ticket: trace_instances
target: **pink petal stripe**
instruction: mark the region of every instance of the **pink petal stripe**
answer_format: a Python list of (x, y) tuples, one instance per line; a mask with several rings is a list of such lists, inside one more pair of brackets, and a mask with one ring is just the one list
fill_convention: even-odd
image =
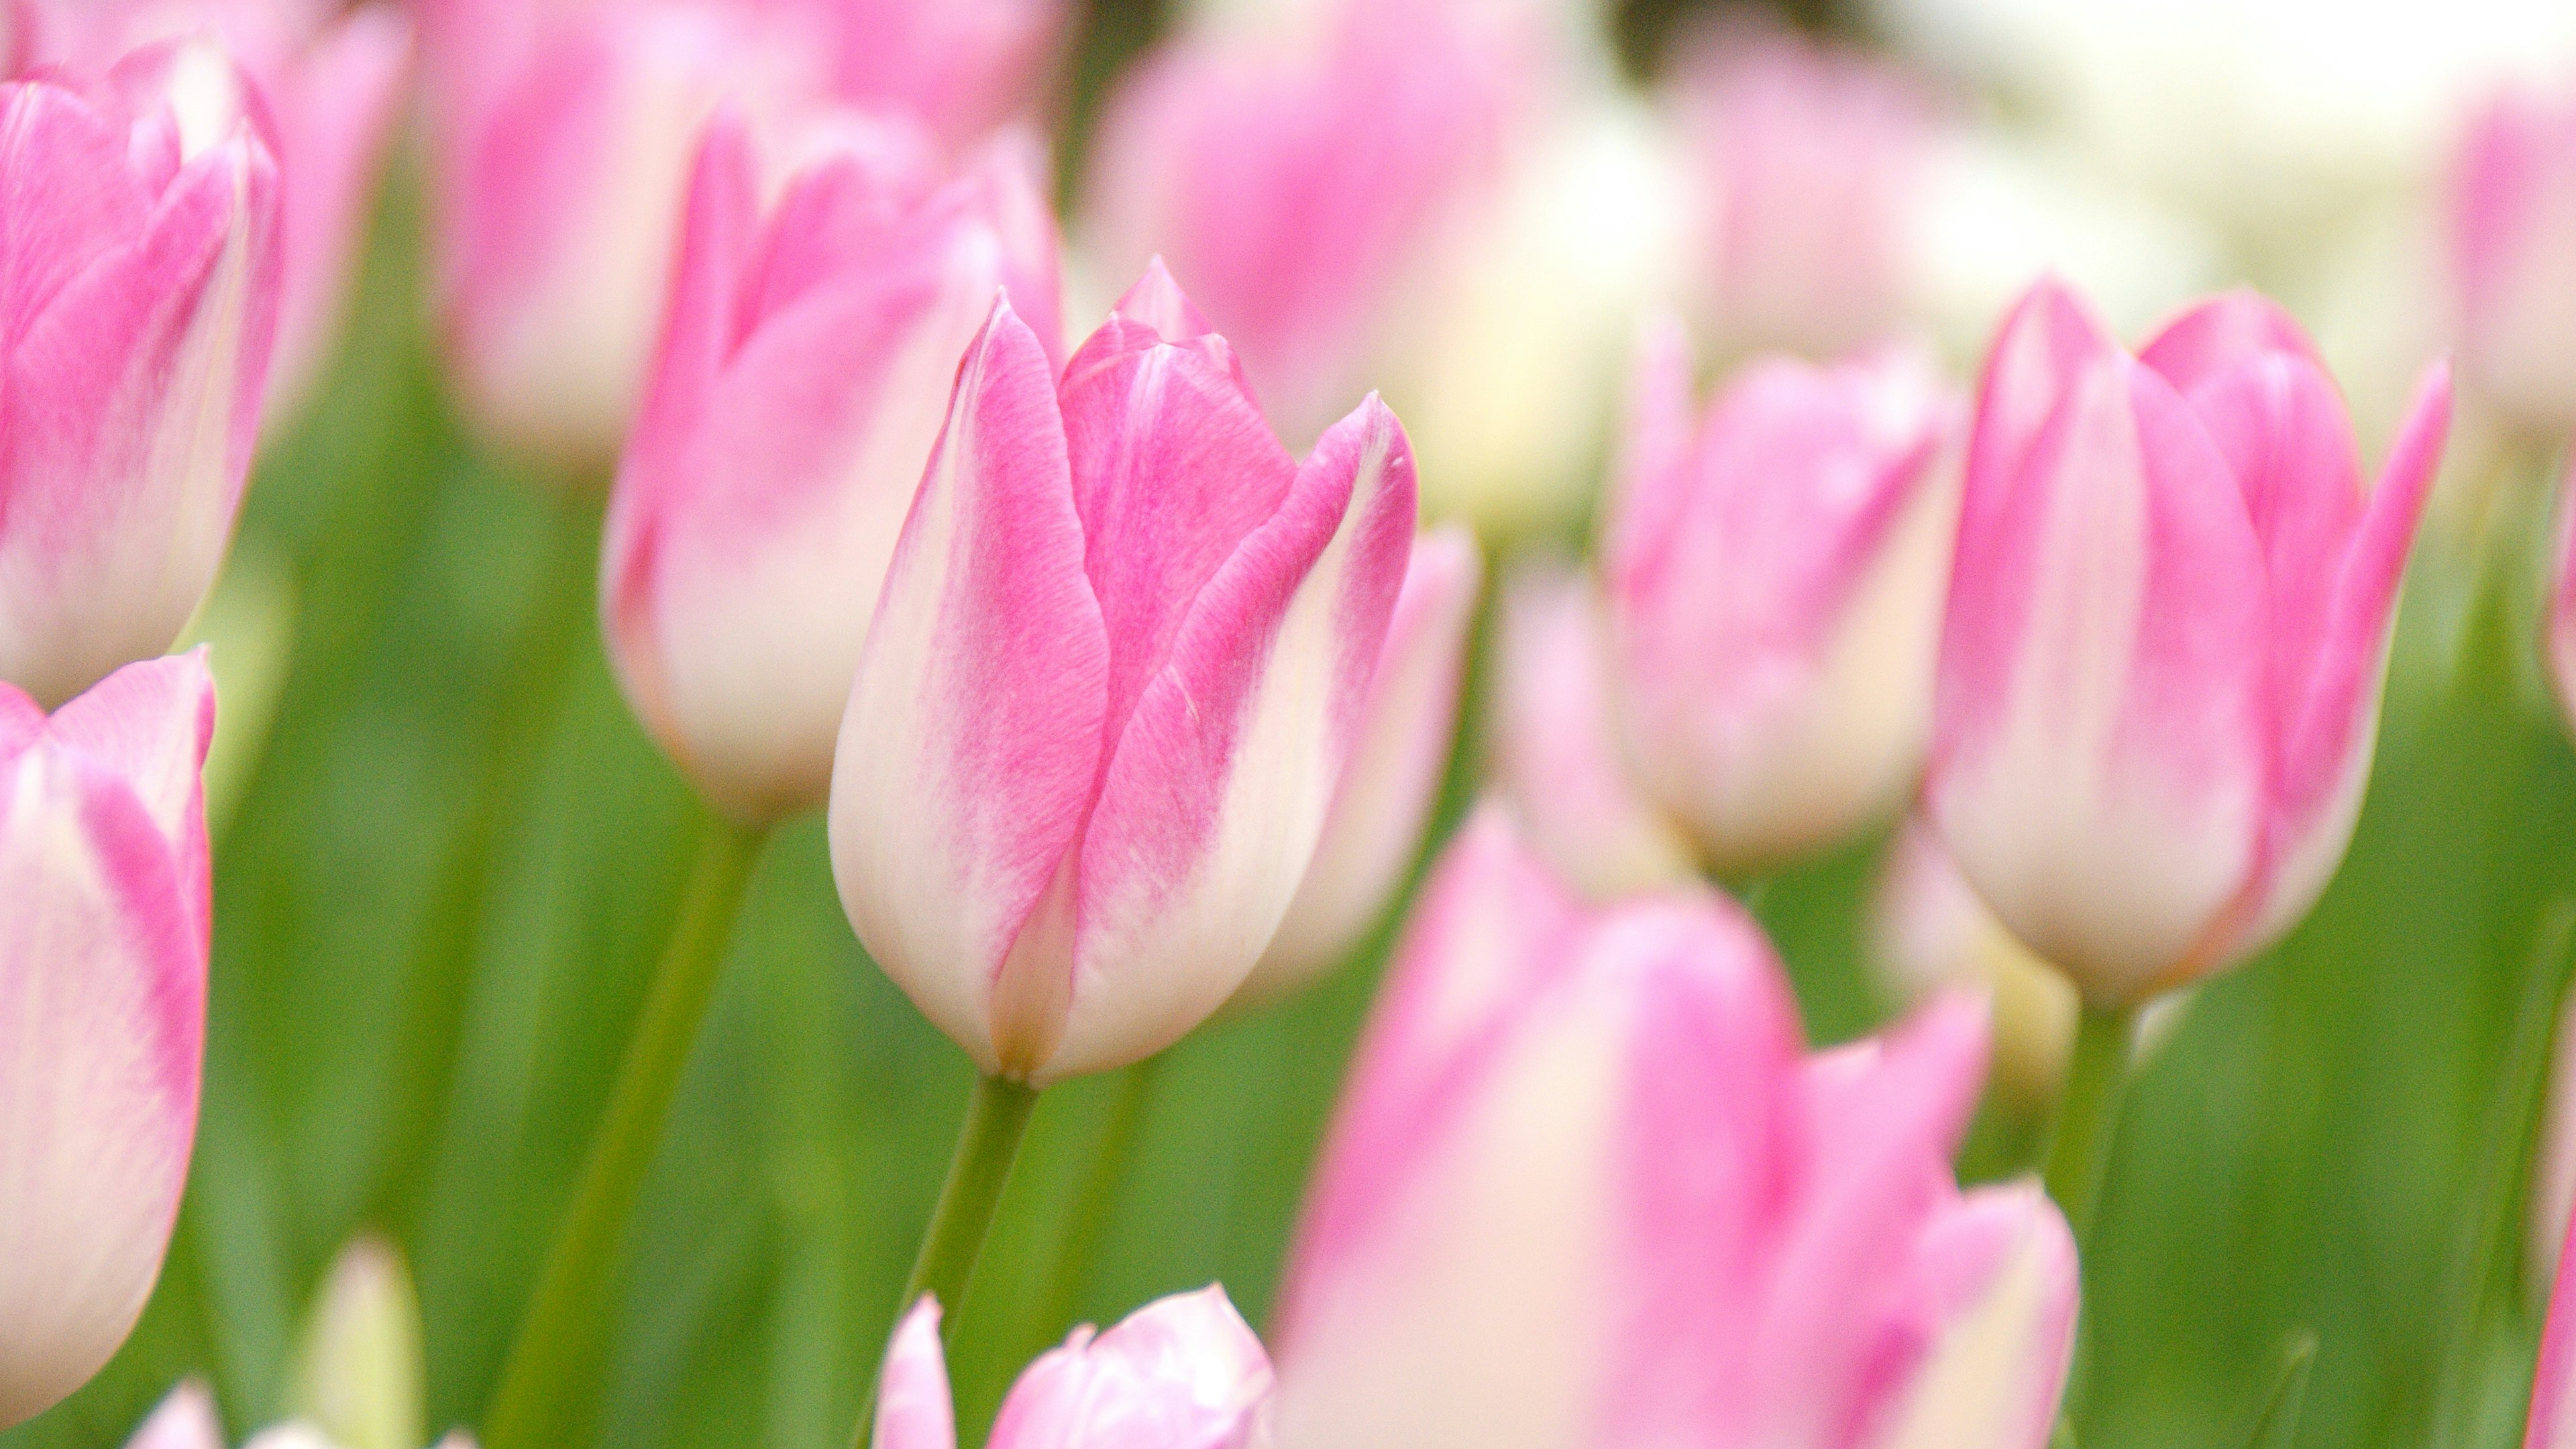
[(57, 746), (77, 751), (125, 781), (143, 805), (174, 857), (179, 882), (195, 917), (200, 951), (211, 941), (210, 853), (205, 816), (203, 770), (215, 728), (217, 698), (206, 645), (186, 654), (143, 661), (122, 668), (54, 714), (46, 733)]

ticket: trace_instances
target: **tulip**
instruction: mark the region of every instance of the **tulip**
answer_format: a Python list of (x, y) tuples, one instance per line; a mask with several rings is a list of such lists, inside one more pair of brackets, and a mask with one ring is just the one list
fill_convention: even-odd
[(1929, 108), (1908, 78), (1893, 69), (1799, 41), (1766, 35), (1728, 35), (1683, 63), (1677, 103), (1692, 144), (1701, 196), (1699, 280), (1712, 329), (1736, 349), (1784, 348), (1815, 356), (1838, 355), (1884, 334), (1897, 320), (1903, 301), (1905, 252), (1931, 134)]
[[(1104, 1334), (1078, 1327), (1064, 1345), (1041, 1356), (1021, 1374), (1000, 1409), (987, 1449), (1251, 1449), (1263, 1443), (1261, 1417), (1273, 1379), (1267, 1355), (1219, 1285), (1198, 1292), (1168, 1296), (1142, 1307)], [(939, 1331), (940, 1305), (925, 1298), (900, 1323), (885, 1369), (875, 1425), (875, 1449), (956, 1449), (953, 1412)]]
[(1750, 364), (1724, 389), (1695, 433), (1690, 421), (1691, 364), (1677, 328), (1663, 329), (1647, 349), (1627, 470), (1607, 524), (1604, 563), (1626, 736), (1644, 786), (1681, 821), (1720, 871), (1756, 870), (1809, 851), (1889, 813), (1912, 789), (1929, 731), (1932, 676), (1957, 501), (1948, 456), (1959, 409), (1926, 363), (1902, 353), (1878, 354), (1828, 369), (1776, 358)]
[(2450, 177), (2449, 220), (2452, 244), (2452, 286), (2463, 365), (2470, 379), (2509, 414), (2536, 432), (2562, 436), (2576, 425), (2576, 108), (2576, 93), (2545, 98), (2523, 92), (2496, 95), (2478, 112), (2460, 144)]
[(840, 717), (895, 541), (944, 418), (958, 362), (1001, 286), (1055, 358), (1057, 251), (1034, 146), (1008, 143), (943, 185), (923, 139), (893, 128), (847, 131), (841, 147), (806, 165), (763, 218), (749, 136), (730, 120), (711, 128), (693, 183), (671, 304), (650, 387), (611, 500), (602, 571), (603, 633), (627, 696), (658, 741), (714, 801), (739, 818), (766, 822), (822, 803)]
[(48, 707), (66, 702), (126, 663), (165, 652), (208, 590), (229, 539), (256, 433), (279, 290), (278, 185), (269, 145), (253, 120), (226, 103), (241, 92), (220, 52), (193, 43), (138, 51), (87, 91), (55, 79), (0, 84), (0, 178), (22, 215), (45, 223), (23, 226), (0, 280), (11, 307), (9, 444), (0, 494), (0, 676)]
[(1427, 533), (1416, 541), (1363, 709), (1363, 723), (1307, 872), (1271, 944), (1237, 995), (1238, 1002), (1276, 999), (1310, 982), (1346, 958), (1383, 914), (1415, 858), (1441, 785), (1455, 736), (1469, 627), (1472, 623), (1481, 562), (1472, 534), (1450, 526)]
[(35, 27), (35, 50), (21, 62), (56, 61), (84, 71), (105, 71), (127, 50), (207, 32), (217, 35), (256, 86), (273, 121), (277, 168), (282, 177), (279, 223), (283, 280), (268, 391), (270, 425), (297, 412), (331, 346), (396, 115), (410, 49), (410, 22), (388, 2), (340, 13), (316, 0), (22, 0)]
[(1005, 298), (965, 355), (943, 434), (893, 557), (844, 716), (832, 783), (830, 841), (841, 897), (860, 939), (892, 979), (991, 1076), (1034, 1084), (1138, 1061), (1179, 1037), (1235, 992), (1283, 919), (1321, 833), (1404, 572), (1414, 529), (1413, 461), (1396, 417), (1372, 396), (1295, 464), (1262, 420), (1229, 347), (1156, 265), (1076, 354), (1058, 380), (1040, 341)]
[(2532, 1386), (2524, 1449), (2568, 1449), (2576, 1444), (2576, 1394), (2569, 1391), (2576, 1383), (2576, 1254), (2567, 1253), (2562, 1245)]
[(2434, 369), (2376, 487), (2366, 494), (2345, 407), (2307, 338), (2283, 312), (2245, 292), (2190, 310), (2135, 357), (2118, 348), (2071, 294), (2044, 283), (2014, 312), (1988, 358), (1969, 456), (1965, 503), (1940, 661), (1927, 807), (1954, 859), (2003, 923), (2105, 1009), (2130, 1006), (2258, 952), (2303, 917), (2342, 860), (2368, 775), (2399, 577), (2448, 426), (2448, 374)]
[(297, 1416), (339, 1449), (414, 1449), (424, 1442), (424, 1366), (420, 1310), (408, 1271), (399, 1252), (383, 1240), (363, 1237), (345, 1247), (330, 1269), (319, 1301), (305, 1325), (292, 1395)]
[(1642, 793), (1625, 762), (1613, 719), (1606, 620), (1589, 581), (1544, 565), (1522, 565), (1504, 583), (1496, 630), (1489, 724), (1492, 778), (1527, 843), (1558, 875), (1597, 901), (1693, 880), (1699, 875), (1690, 846), (1660, 809)]
[(1070, 8), (1066, 0), (814, 0), (837, 18), (841, 35), (839, 82), (844, 94), (871, 104), (898, 106), (922, 117), (952, 144), (964, 144), (1030, 112), (1042, 77), (1055, 55)]
[(1145, 60), (1114, 96), (1102, 123), (1085, 211), (1112, 275), (1124, 275), (1155, 252), (1167, 258), (1232, 342), (1275, 425), (1294, 443), (1316, 435), (1362, 378), (1385, 338), (1386, 316), (1453, 212), (1495, 181), (1524, 124), (1527, 98), (1543, 60), (1529, 8), (1454, 0), (1341, 0), (1306, 15), (1302, 27), (1200, 24)]
[(1551, 1449), (1598, 1444), (1778, 1446), (1977, 1444), (2022, 1449), (2044, 1445), (2071, 1350), (2075, 1285), (2072, 1245), (2053, 1209), (2026, 1185), (1959, 1194), (1947, 1164), (1977, 1097), (1984, 1037), (1975, 1007), (1951, 1000), (1884, 1038), (1807, 1058), (1784, 976), (1748, 917), (1712, 892), (1677, 891), (1591, 914), (1518, 846), (1498, 811), (1486, 810), (1451, 848), (1420, 901), (1356, 1062), (1292, 1251), (1277, 1337), (1276, 1441), (1281, 1447)]
[(26, 694), (0, 683), (0, 902), (0, 1122), (0, 1214), (9, 1246), (0, 1256), (0, 1428), (23, 1422), (79, 1387), (118, 1349), (150, 1294), (168, 1244), (194, 1139), (212, 906), (201, 772), (214, 721), (213, 685), (201, 652), (126, 666), (49, 717)]
[(780, 129), (826, 93), (825, 31), (753, 0), (640, 0), (619, 4), (531, 3), (527, 0), (445, 0), (426, 17), (430, 111), (440, 204), (435, 237), (455, 381), (469, 414), (498, 443), (569, 469), (605, 471), (614, 460), (643, 387), (669, 278), (692, 158), (703, 122), (728, 98)]

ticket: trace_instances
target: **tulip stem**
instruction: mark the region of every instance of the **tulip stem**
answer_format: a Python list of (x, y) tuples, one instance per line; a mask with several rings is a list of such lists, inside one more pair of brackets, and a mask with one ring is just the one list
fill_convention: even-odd
[(2079, 1245), (2085, 1243), (2107, 1168), (2128, 1081), (2137, 1008), (2130, 1006), (2098, 1006), (2087, 1002), (2081, 1011), (2073, 1054), (2043, 1174), (2047, 1191), (2063, 1212)]
[(486, 1449), (552, 1449), (584, 1441), (580, 1421), (601, 1376), (609, 1336), (611, 1285), (635, 1203), (718, 979), (736, 916), (767, 831), (710, 818), (672, 936), (658, 964), (578, 1187), (514, 1343), (486, 1421)]
[[(1039, 1097), (1036, 1089), (992, 1075), (979, 1076), (968, 1105), (952, 1162), (903, 1292), (897, 1314), (908, 1312), (926, 1294), (935, 1295), (943, 1310), (942, 1342), (952, 1341), (959, 1311)], [(855, 1449), (869, 1449), (882, 1365), (863, 1391), (861, 1413), (851, 1441)]]

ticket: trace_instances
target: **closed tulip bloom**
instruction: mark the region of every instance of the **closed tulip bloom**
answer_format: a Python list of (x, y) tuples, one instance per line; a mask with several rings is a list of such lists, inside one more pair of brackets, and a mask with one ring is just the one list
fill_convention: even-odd
[(29, 1419), (82, 1385), (124, 1341), (156, 1280), (179, 1204), (196, 1126), (210, 924), (210, 882), (201, 772), (214, 721), (213, 685), (201, 652), (129, 665), (49, 717), (24, 693), (0, 683), (0, 902), (0, 1122), (0, 1213), (10, 1248), (0, 1255), (0, 1427)]
[(1747, 917), (1712, 892), (1678, 891), (1593, 914), (1520, 850), (1498, 812), (1485, 811), (1451, 848), (1422, 898), (1356, 1062), (1292, 1251), (1277, 1337), (1276, 1440), (1282, 1446), (1516, 1449), (1683, 1443), (1745, 1449), (1960, 1444), (2032, 1449), (2045, 1443), (2072, 1341), (2073, 1249), (2055, 1212), (2027, 1186), (1958, 1193), (1947, 1164), (1977, 1097), (1984, 1039), (1975, 1007), (1953, 1000), (1882, 1039), (1807, 1057), (1781, 970)]
[(2454, 159), (2449, 202), (2454, 295), (2462, 361), (2470, 380), (2518, 421), (2538, 433), (2562, 435), (2576, 425), (2576, 108), (2576, 90), (2554, 96), (2512, 91), (2492, 98), (2474, 117)]
[(267, 413), (272, 423), (297, 412), (332, 344), (399, 105), (410, 52), (410, 22), (389, 2), (347, 9), (318, 0), (22, 0), (36, 33), (27, 63), (60, 62), (85, 71), (103, 71), (134, 47), (204, 34), (218, 36), (266, 101), (281, 178), (280, 225), (282, 284)]
[(28, 222), (0, 265), (10, 423), (0, 495), (0, 677), (48, 706), (63, 704), (123, 664), (167, 651), (208, 590), (229, 541), (255, 439), (279, 293), (278, 184), (268, 140), (233, 101), (245, 93), (219, 50), (197, 43), (140, 50), (84, 90), (51, 79), (0, 84), (0, 182), (11, 214)]
[(1236, 998), (1243, 1003), (1274, 999), (1318, 978), (1348, 956), (1388, 907), (1421, 846), (1455, 740), (1469, 629), (1474, 613), (1482, 561), (1472, 534), (1453, 526), (1430, 531), (1417, 540), (1370, 686), (1361, 729), (1312, 860), (1279, 930)]
[(559, 465), (604, 473), (616, 457), (644, 384), (666, 293), (692, 160), (703, 122), (729, 98), (780, 124), (826, 93), (829, 31), (754, 0), (630, 0), (626, 3), (442, 0), (427, 13), (429, 103), (439, 195), (436, 238), (454, 383), (474, 421), (499, 443)]
[(1643, 794), (1625, 760), (1613, 712), (1607, 621), (1590, 579), (1546, 564), (1522, 564), (1504, 581), (1495, 630), (1487, 731), (1494, 785), (1528, 845), (1555, 873), (1594, 900), (1611, 900), (1634, 892), (1696, 880), (1699, 874), (1689, 843), (1660, 808)]
[(729, 119), (712, 126), (693, 183), (673, 295), (651, 383), (610, 504), (603, 567), (603, 631), (622, 686), (649, 730), (709, 798), (737, 817), (761, 822), (821, 804), (828, 790), (835, 736), (890, 555), (947, 412), (958, 362), (1002, 287), (1052, 359), (1058, 334), (1056, 245), (1033, 142), (1002, 143), (957, 178), (943, 180), (926, 138), (903, 128), (849, 124), (834, 147), (799, 171), (764, 216), (749, 135)]
[[(1020, 1375), (999, 1411), (987, 1449), (1256, 1449), (1264, 1444), (1262, 1416), (1273, 1378), (1266, 1353), (1219, 1285), (1196, 1292), (1169, 1296), (1142, 1307), (1104, 1334), (1084, 1325), (1060, 1347), (1040, 1356)], [(939, 1332), (940, 1305), (925, 1297), (900, 1323), (885, 1368), (875, 1424), (875, 1449), (956, 1449), (953, 1412)]]
[(1690, 137), (1700, 195), (1698, 285), (1711, 328), (1732, 349), (1783, 348), (1821, 358), (1870, 342), (1896, 323), (1905, 298), (1906, 254), (1933, 132), (1929, 106), (1904, 75), (1880, 65), (1785, 37), (1726, 32), (1681, 66), (1676, 105)]
[(2135, 357), (2120, 348), (2068, 292), (2044, 283), (2014, 312), (1988, 358), (1973, 436), (1939, 676), (1927, 806), (1955, 861), (2005, 925), (2103, 1007), (2133, 1004), (2252, 955), (2302, 918), (2342, 860), (2368, 776), (2399, 578), (2448, 425), (2448, 375), (2437, 367), (2391, 451), (2379, 485), (2366, 492), (2345, 405), (2307, 338), (2283, 312), (2244, 292), (2190, 310)]
[(1690, 363), (1676, 331), (1665, 329), (1648, 347), (1625, 475), (1607, 526), (1603, 565), (1616, 651), (1615, 677), (1627, 741), (1645, 787), (1686, 826), (1708, 860), (1723, 871), (1767, 866), (1825, 844), (1890, 811), (1911, 790), (1929, 731), (1931, 686), (1956, 500), (1948, 450), (1960, 410), (1925, 361), (1895, 352), (1827, 368), (1776, 358), (1752, 363), (1731, 381), (1695, 429), (1690, 418)]
[(988, 1072), (1036, 1084), (1125, 1064), (1167, 1046), (1233, 994), (1269, 942), (1307, 869), (1360, 721), (1414, 537), (1413, 469), (1401, 426), (1373, 396), (1328, 432), (1300, 465), (1263, 422), (1228, 346), (1156, 265), (1056, 376), (1041, 341), (1005, 299), (961, 362), (948, 420), (896, 549), (844, 717), (832, 783), (831, 846), (843, 905), (872, 957)]
[(1543, 55), (1531, 6), (1442, 0), (1341, 0), (1279, 24), (1203, 22), (1147, 58), (1115, 96), (1103, 122), (1086, 207), (1089, 233), (1120, 276), (1156, 252), (1167, 258), (1239, 351), (1255, 391), (1292, 444), (1311, 437), (1335, 416), (1384, 342), (1389, 310), (1457, 211), (1497, 181), (1519, 139)]

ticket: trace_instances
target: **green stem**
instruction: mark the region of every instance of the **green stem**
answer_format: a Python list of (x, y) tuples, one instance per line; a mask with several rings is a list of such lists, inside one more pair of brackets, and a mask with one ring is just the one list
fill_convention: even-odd
[(1051, 1343), (1070, 1329), (1084, 1291), (1095, 1272), (1136, 1154), (1164, 1057), (1160, 1053), (1119, 1071), (1113, 1085), (1114, 1096), (1078, 1194), (1033, 1335), (1042, 1344)]
[(2128, 1081), (2136, 1007), (2103, 1007), (2087, 1002), (2081, 1010), (2074, 1050), (2044, 1170), (2046, 1190), (2063, 1212), (2079, 1245), (2086, 1241), (2108, 1164)]
[(491, 1449), (554, 1449), (580, 1442), (581, 1422), (599, 1382), (608, 1339), (610, 1285), (633, 1208), (711, 998), (749, 877), (768, 832), (711, 819), (673, 934), (656, 971), (571, 1207), (519, 1329), (490, 1410), (483, 1443)]
[(424, 928), (415, 941), (409, 964), (394, 1079), (433, 1087), (400, 1093), (385, 1132), (373, 1217), (403, 1233), (419, 1219), (447, 1105), (470, 994), (473, 962), (492, 902), (495, 861), (502, 847), (526, 817), (545, 745), (563, 713), (582, 643), (592, 626), (599, 511), (581, 495), (566, 495), (546, 518), (544, 548), (531, 611), (511, 646), (505, 689), (497, 700), (461, 828), (438, 867)]
[[(899, 1311), (907, 1313), (925, 1294), (934, 1295), (943, 1308), (942, 1339), (953, 1339), (957, 1317), (1039, 1096), (1035, 1089), (994, 1076), (980, 1076), (971, 1097), (952, 1162), (903, 1293)], [(882, 1365), (867, 1384), (852, 1441), (854, 1449), (869, 1449)]]

